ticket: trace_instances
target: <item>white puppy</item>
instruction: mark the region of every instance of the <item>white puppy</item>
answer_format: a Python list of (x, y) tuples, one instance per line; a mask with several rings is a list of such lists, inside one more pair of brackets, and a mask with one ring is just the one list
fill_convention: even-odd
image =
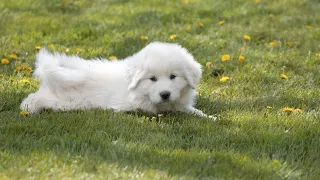
[(21, 104), (21, 109), (34, 113), (38, 112), (43, 109), (64, 110), (101, 108), (104, 109), (112, 109), (118, 111), (133, 111), (138, 109), (148, 113), (156, 114), (167, 111), (181, 111), (199, 115), (203, 117), (208, 117), (203, 112), (193, 107), (196, 93), (195, 89), (200, 79), (202, 73), (201, 66), (187, 50), (176, 44), (153, 42), (148, 45), (139, 52), (123, 60), (118, 61), (98, 60), (85, 60), (77, 56), (70, 56), (56, 53), (52, 54), (43, 48), (37, 55), (36, 66), (34, 75), (40, 79), (41, 83), (38, 91), (29, 95)]

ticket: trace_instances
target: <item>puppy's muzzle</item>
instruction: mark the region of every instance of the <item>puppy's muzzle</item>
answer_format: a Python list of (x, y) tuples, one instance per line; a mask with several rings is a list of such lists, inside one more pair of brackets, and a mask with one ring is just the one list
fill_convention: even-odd
[(170, 97), (171, 93), (168, 91), (162, 91), (164, 92), (160, 92), (160, 97), (161, 95), (162, 100), (167, 101), (171, 98)]

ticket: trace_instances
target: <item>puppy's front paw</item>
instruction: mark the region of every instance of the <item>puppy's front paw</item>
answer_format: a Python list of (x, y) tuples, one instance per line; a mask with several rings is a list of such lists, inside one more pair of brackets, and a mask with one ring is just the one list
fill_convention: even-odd
[(217, 119), (217, 117), (213, 115), (210, 115), (206, 116), (210, 119), (212, 119), (214, 121), (218, 120)]
[(30, 113), (34, 113), (38, 112), (39, 108), (37, 102), (37, 98), (35, 94), (31, 94), (25, 99), (24, 99), (20, 106), (20, 109), (24, 111), (28, 111)]

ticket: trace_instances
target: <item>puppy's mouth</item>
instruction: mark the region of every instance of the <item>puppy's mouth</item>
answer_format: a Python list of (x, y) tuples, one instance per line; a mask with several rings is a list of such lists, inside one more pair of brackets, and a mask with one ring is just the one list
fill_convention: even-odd
[(174, 104), (175, 102), (176, 101), (169, 99), (165, 99), (167, 100), (162, 100), (157, 104)]
[(171, 101), (170, 99), (162, 99), (160, 103), (167, 103)]
[(167, 100), (161, 100), (156, 102), (152, 101), (151, 102), (155, 105), (163, 105), (174, 104), (174, 101), (169, 99), (165, 99)]

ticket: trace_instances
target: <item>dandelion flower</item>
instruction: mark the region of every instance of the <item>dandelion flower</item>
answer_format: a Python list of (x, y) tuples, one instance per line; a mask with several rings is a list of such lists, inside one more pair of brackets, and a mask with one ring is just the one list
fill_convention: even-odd
[(230, 60), (230, 55), (226, 54), (224, 54), (221, 59), (223, 61), (221, 62), (225, 62), (229, 60)]
[(226, 21), (222, 20), (218, 22), (219, 25), (223, 25), (225, 22)]
[(117, 57), (115, 56), (109, 56), (108, 59), (111, 60), (117, 60)]
[(22, 111), (21, 110), (20, 115), (25, 116), (29, 115), (29, 112), (27, 111)]
[(25, 71), (25, 73), (23, 73), (27, 76), (30, 76), (32, 71)]
[(280, 75), (282, 79), (288, 79), (287, 75), (286, 74), (282, 74)]
[(305, 28), (310, 30), (310, 29), (314, 28), (310, 25), (306, 25)]
[(320, 57), (320, 53), (316, 53), (316, 56), (319, 57)]
[(274, 14), (270, 13), (269, 16), (270, 17), (272, 17), (270, 18), (274, 17)]
[(18, 82), (21, 84), (29, 84), (30, 82), (30, 81), (26, 79), (23, 79)]
[(274, 107), (270, 106), (266, 106), (266, 109), (272, 109)]
[(191, 25), (189, 25), (185, 28), (188, 32), (191, 28)]
[(189, 0), (183, 0), (183, 4), (189, 4)]
[(9, 58), (13, 59), (17, 59), (17, 55), (15, 54), (11, 54), (10, 53)]
[(76, 52), (79, 53), (81, 52), (81, 49), (80, 48), (76, 48)]
[(295, 108), (293, 112), (296, 113), (302, 113), (304, 111), (300, 109), (298, 107), (296, 110)]
[(287, 42), (287, 46), (290, 47), (294, 46), (295, 44), (295, 42)]
[(30, 66), (26, 65), (23, 65), (21, 66), (22, 70), (31, 71), (32, 71), (32, 68)]
[(19, 71), (23, 68), (21, 66), (16, 66), (16, 71)]
[(32, 70), (33, 72), (32, 67), (26, 65), (22, 65), (20, 70), (24, 70), (25, 71), (24, 74), (28, 76), (31, 75)]
[(226, 76), (224, 76), (220, 78), (220, 82), (225, 82), (230, 80), (230, 78)]
[(203, 28), (205, 26), (203, 25), (205, 24), (201, 23), (199, 24), (200, 28)]
[(174, 35), (170, 35), (170, 39), (172, 40), (177, 38), (177, 35), (173, 34)]
[(148, 40), (148, 36), (140, 36), (140, 39), (143, 40)]
[(242, 63), (243, 61), (244, 63), (245, 57), (241, 55), (240, 55), (238, 59), (238, 62)]
[(35, 46), (36, 51), (37, 50), (40, 50), (41, 46)]
[(206, 67), (209, 69), (213, 67), (213, 63), (211, 62), (206, 62)]
[(282, 112), (290, 113), (294, 112), (294, 109), (292, 108), (286, 107), (282, 109)]
[(48, 47), (51, 49), (54, 49), (56, 47), (52, 44), (51, 43)]
[(260, 3), (262, 1), (260, 0), (255, 0), (255, 3)]
[(276, 46), (277, 42), (278, 41), (274, 40), (270, 42), (269, 41), (269, 45), (273, 47)]
[(6, 65), (10, 63), (9, 60), (4, 58), (4, 59), (1, 60), (1, 64), (2, 64)]
[(252, 38), (248, 35), (244, 35), (243, 37), (246, 41), (250, 41), (251, 39)]

